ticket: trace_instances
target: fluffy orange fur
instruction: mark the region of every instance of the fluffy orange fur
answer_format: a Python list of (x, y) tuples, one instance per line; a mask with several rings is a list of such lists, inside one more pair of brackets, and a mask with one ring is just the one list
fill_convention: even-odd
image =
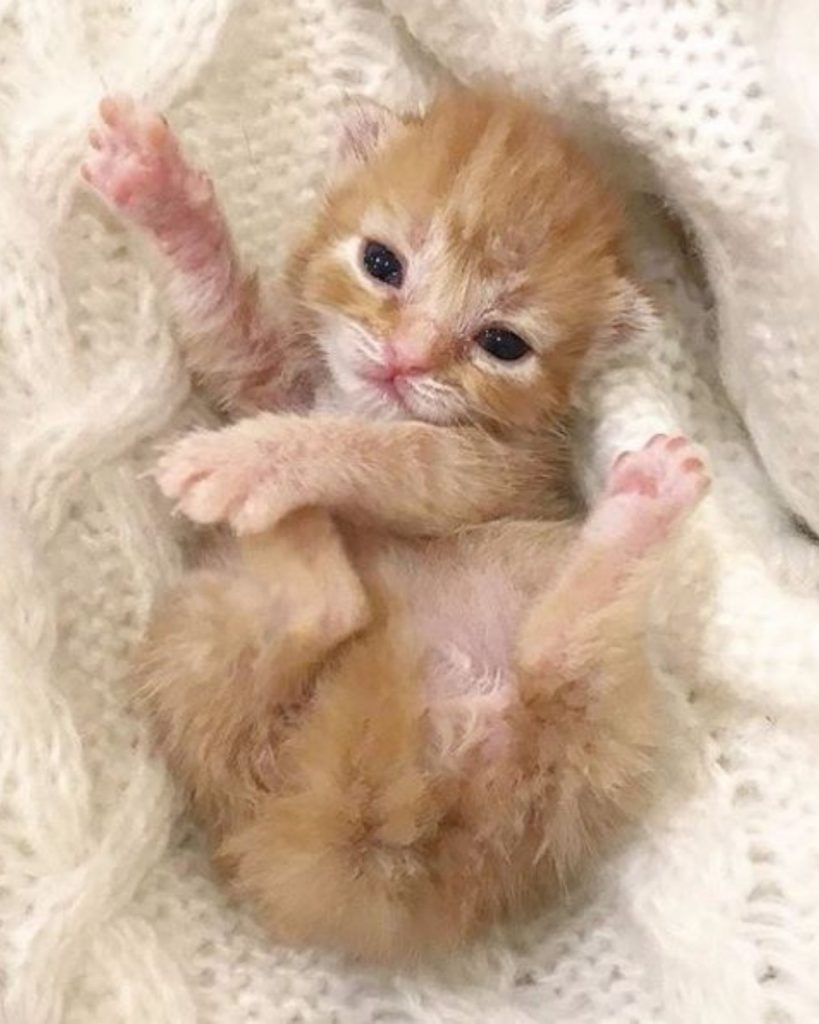
[[(455, 947), (487, 924), (555, 891), (600, 849), (605, 838), (643, 805), (664, 713), (642, 649), (650, 579), (672, 528), (695, 505), (706, 483), (702, 465), (684, 439), (660, 437), (614, 466), (605, 495), (586, 521), (554, 520), (566, 477), (563, 441), (573, 385), (588, 351), (628, 329), (641, 303), (624, 269), (619, 208), (589, 165), (538, 108), (514, 97), (457, 90), (440, 97), (424, 115), (403, 119), (367, 104), (348, 110), (336, 171), (312, 228), (293, 256), (274, 302), (242, 271), (206, 178), (188, 167), (164, 122), (124, 101), (106, 101), (85, 175), (100, 192), (152, 237), (165, 258), (170, 293), (192, 369), (226, 409), (266, 411), (217, 432), (195, 434), (179, 442), (159, 464), (159, 484), (193, 520), (230, 523), (240, 536), (209, 565), (189, 574), (160, 601), (137, 660), (140, 690), (164, 751), (212, 840), (216, 860), (282, 940), (322, 943), (376, 959), (408, 958)], [(519, 359), (496, 358), (480, 342), (488, 328), (512, 332), (526, 343)], [(364, 252), (372, 241), (387, 247), (401, 269), (389, 282), (368, 275)]]

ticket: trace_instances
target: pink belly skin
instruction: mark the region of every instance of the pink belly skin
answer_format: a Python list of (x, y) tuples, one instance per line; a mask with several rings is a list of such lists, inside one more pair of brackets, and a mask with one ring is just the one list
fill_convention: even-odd
[(521, 617), (527, 596), (510, 579), (508, 569), (498, 564), (467, 564), (454, 557), (424, 557), (417, 553), (403, 564), (401, 591), (412, 632), (424, 651), (425, 679), (432, 751), (441, 766), (454, 766), (469, 752), (480, 746), (482, 755), (494, 759), (505, 751), (507, 739), (504, 713), (513, 691), (514, 679), (511, 665)]

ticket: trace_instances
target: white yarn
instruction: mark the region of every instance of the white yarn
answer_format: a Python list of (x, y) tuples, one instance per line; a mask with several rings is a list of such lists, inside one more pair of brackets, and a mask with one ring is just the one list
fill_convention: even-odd
[[(302, 1022), (666, 1024), (811, 1024), (819, 1018), (819, 620), (817, 547), (796, 530), (772, 488), (814, 528), (819, 527), (819, 431), (814, 410), (819, 374), (818, 20), (809, 0), (383, 0), (84, 0), (0, 0), (0, 424), (0, 951), (1, 1017), (13, 1024), (232, 1024)], [(715, 477), (713, 490), (657, 600), (653, 643), (660, 671), (688, 702), (695, 767), (628, 845), (568, 907), (494, 937), (439, 975), (386, 977), (315, 954), (275, 948), (220, 888), (123, 688), (123, 671), (156, 589), (180, 567), (178, 528), (141, 475), (153, 441), (189, 420), (188, 383), (147, 275), (120, 228), (75, 185), (83, 138), (100, 93), (131, 90), (165, 109), (193, 155), (211, 170), (247, 258), (273, 269), (322, 176), (331, 140), (332, 105), (340, 90), (362, 91), (395, 105), (415, 104), (442, 68), (467, 79), (493, 73), (548, 98), (636, 189), (663, 197), (693, 228), (717, 304), (703, 291), (650, 197), (635, 197), (636, 260), (662, 301), (663, 323), (592, 384), (584, 463), (591, 489), (614, 451), (661, 429), (684, 428), (707, 446)], [(761, 463), (719, 382), (745, 418)]]

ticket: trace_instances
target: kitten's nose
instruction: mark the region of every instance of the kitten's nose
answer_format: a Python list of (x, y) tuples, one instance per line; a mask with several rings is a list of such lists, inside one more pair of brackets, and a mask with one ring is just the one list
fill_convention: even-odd
[(392, 337), (387, 347), (385, 366), (391, 374), (390, 380), (400, 377), (429, 372), (439, 364), (441, 356), (441, 339), (440, 328), (431, 318), (420, 317), (403, 325)]

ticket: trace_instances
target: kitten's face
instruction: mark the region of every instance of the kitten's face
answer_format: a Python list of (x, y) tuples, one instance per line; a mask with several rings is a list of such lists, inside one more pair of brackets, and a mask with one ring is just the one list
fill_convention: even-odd
[(628, 290), (620, 271), (620, 224), (616, 205), (587, 165), (540, 112), (519, 101), (461, 92), (439, 99), (422, 119), (402, 123), (381, 111), (358, 111), (350, 144), (355, 153), (338, 185), (330, 191), (315, 231), (290, 266), (291, 284), (318, 321), (318, 337), (334, 380), (349, 405), (364, 415), (416, 419), (443, 424), (478, 422), (532, 427), (563, 413), (581, 357), (596, 339), (610, 333), (623, 313)]

